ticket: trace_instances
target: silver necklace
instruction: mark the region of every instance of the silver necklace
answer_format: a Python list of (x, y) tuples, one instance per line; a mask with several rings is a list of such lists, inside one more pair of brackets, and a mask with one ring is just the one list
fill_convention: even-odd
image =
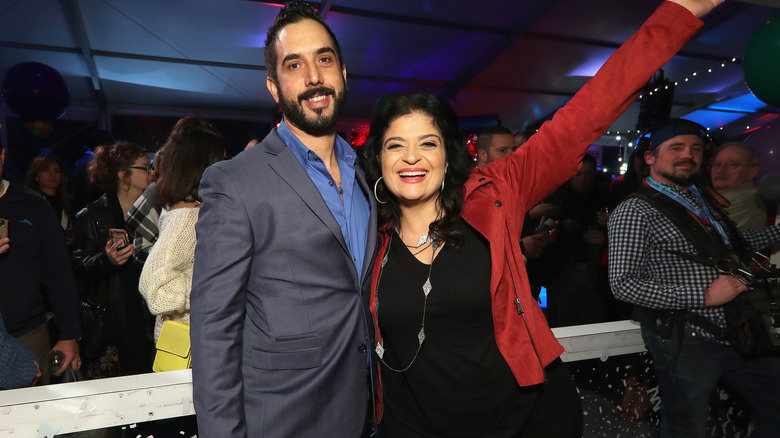
[(407, 245), (404, 241), (404, 245), (409, 248), (419, 248), (427, 242), (429, 237), (429, 232), (427, 232), (419, 238), (416, 245)]
[[(433, 250), (426, 280), (422, 287), (424, 295), (423, 316), (421, 326), (417, 336), (418, 340), (418, 347), (411, 361), (406, 367), (398, 369), (391, 367), (385, 362), (383, 358), (385, 351), (383, 341), (378, 341), (376, 345), (375, 350), (379, 359), (384, 365), (388, 369), (394, 372), (401, 373), (407, 371), (417, 359), (425, 338), (425, 322), (427, 310), (427, 304), (428, 296), (432, 289), (432, 286), (430, 281), (432, 266), (435, 256), (436, 251), (439, 246), (439, 241), (435, 239), (431, 239), (431, 246)], [(393, 235), (391, 234), (388, 242), (387, 249), (381, 263), (380, 271), (378, 276), (375, 303), (375, 309), (378, 327), (379, 323), (379, 293), (382, 276), (390, 251), (392, 243)], [(427, 241), (428, 233), (424, 236)]]

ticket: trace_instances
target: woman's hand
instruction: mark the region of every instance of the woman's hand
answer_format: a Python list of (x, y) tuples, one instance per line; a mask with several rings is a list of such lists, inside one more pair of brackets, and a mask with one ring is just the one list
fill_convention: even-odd
[(0, 238), (0, 254), (7, 252), (10, 246), (9, 243), (10, 239), (7, 237), (3, 237), (5, 238)]
[(128, 261), (133, 254), (133, 246), (134, 245), (130, 244), (120, 250), (118, 247), (123, 243), (120, 241), (112, 242), (110, 239), (107, 243), (105, 250), (111, 263), (118, 266), (122, 265)]
[(689, 10), (695, 17), (700, 18), (702, 17), (725, 1), (723, 0), (668, 0), (678, 4), (679, 4)]

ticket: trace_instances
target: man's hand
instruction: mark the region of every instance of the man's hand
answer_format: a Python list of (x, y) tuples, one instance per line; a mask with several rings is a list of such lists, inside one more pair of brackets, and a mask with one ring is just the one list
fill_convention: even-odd
[(75, 340), (59, 340), (51, 350), (58, 350), (64, 353), (65, 357), (61, 367), (55, 375), (59, 376), (66, 371), (67, 367), (70, 366), (73, 370), (77, 370), (81, 367), (81, 363), (79, 345)]
[(530, 218), (535, 220), (546, 217), (555, 217), (559, 215), (562, 209), (558, 206), (551, 204), (542, 202), (538, 204), (529, 210), (528, 214)]
[(10, 240), (8, 237), (3, 237), (5, 238), (0, 238), (0, 254), (7, 252), (10, 246), (9, 244)]
[(725, 1), (723, 0), (668, 0), (678, 4), (679, 4), (689, 10), (695, 17), (700, 18), (702, 17), (719, 5)]
[(548, 245), (550, 241), (549, 233), (538, 233), (523, 238), (521, 239), (523, 247), (523, 254), (529, 259), (538, 259), (542, 254)]
[(709, 307), (714, 306), (719, 306), (727, 303), (734, 299), (738, 294), (748, 289), (746, 285), (730, 275), (720, 275), (705, 291), (705, 306)]

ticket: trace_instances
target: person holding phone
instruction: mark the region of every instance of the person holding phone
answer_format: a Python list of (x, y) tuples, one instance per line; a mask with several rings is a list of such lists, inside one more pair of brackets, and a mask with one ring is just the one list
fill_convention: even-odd
[(78, 213), (75, 220), (75, 238), (73, 256), (75, 271), (80, 282), (82, 299), (92, 305), (106, 310), (103, 316), (105, 333), (90, 333), (90, 328), (85, 327), (85, 337), (99, 338), (107, 340), (103, 344), (84, 352), (87, 378), (106, 377), (150, 372), (153, 346), (150, 336), (153, 320), (137, 291), (138, 271), (128, 262), (134, 253), (124, 218), (134, 202), (148, 186), (151, 172), (150, 160), (141, 147), (131, 142), (119, 142), (114, 145), (97, 147), (88, 168), (90, 179), (104, 191), (103, 195)]
[(58, 339), (53, 348), (66, 354), (60, 374), (68, 367), (78, 370), (81, 362), (77, 340), (81, 335), (76, 287), (68, 253), (59, 223), (51, 208), (41, 196), (20, 184), (2, 179), (3, 174), (2, 165), (5, 160), (5, 150), (0, 143), (0, 235), (0, 309), (6, 330), (15, 338), (34, 351), (43, 374), (40, 384), (48, 383), (47, 363), (44, 359), (52, 347), (46, 315), (46, 302), (50, 303), (54, 314), (54, 321), (60, 331)]

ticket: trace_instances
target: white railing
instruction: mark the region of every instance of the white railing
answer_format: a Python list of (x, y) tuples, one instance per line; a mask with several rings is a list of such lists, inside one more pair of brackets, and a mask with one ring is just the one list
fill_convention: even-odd
[[(127, 425), (194, 414), (192, 396), (191, 369), (161, 373), (154, 373), (12, 390), (0, 391), (0, 437), (51, 437), (57, 434), (76, 432), (122, 425)], [(596, 358), (606, 359), (607, 357), (644, 351), (644, 346), (636, 323), (629, 320), (605, 323), (557, 328), (552, 330), (565, 349), (563, 361), (575, 361)]]

